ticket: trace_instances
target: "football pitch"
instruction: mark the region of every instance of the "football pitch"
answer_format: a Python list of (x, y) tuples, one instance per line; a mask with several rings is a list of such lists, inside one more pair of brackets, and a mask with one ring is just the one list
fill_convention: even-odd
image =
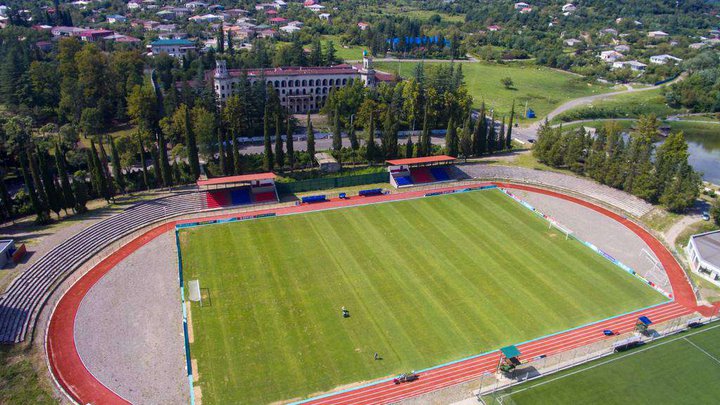
[(629, 404), (707, 404), (716, 403), (720, 397), (720, 387), (717, 383), (720, 379), (720, 323), (715, 322), (702, 328), (657, 341), (648, 345), (579, 366), (564, 372), (519, 385), (511, 389), (483, 398), (486, 404)]
[[(202, 307), (193, 302), (191, 310), (192, 335), (191, 356), (195, 359), (203, 403), (264, 403), (305, 397), (338, 387), (379, 378), (403, 371), (418, 370), (567, 329), (667, 300), (663, 296), (573, 239), (569, 239), (496, 189), (183, 229), (179, 232), (184, 281), (198, 279), (207, 296)], [(341, 316), (343, 306), (350, 311), (349, 319)], [(373, 360), (377, 352), (383, 359)]]

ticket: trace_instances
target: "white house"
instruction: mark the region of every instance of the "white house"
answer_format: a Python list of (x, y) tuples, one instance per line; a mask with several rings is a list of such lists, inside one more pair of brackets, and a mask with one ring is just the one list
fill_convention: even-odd
[(293, 25), (289, 24), (285, 26), (279, 28), (280, 30), (290, 34), (300, 31), (302, 28), (296, 25)]
[(667, 62), (678, 63), (682, 61), (682, 59), (666, 54), (662, 54), (664, 55), (659, 55), (651, 56), (650, 58), (650, 62), (654, 64), (661, 64), (663, 65), (669, 63)]
[(652, 32), (648, 32), (648, 37), (653, 38), (665, 38), (669, 36), (669, 34), (662, 31), (650, 31)]
[(205, 8), (209, 5), (208, 4), (200, 1), (192, 1), (185, 4), (185, 7), (189, 9), (194, 9)]
[(647, 65), (638, 61), (617, 61), (612, 63), (612, 69), (621, 69), (627, 67), (629, 67), (632, 71), (641, 72), (646, 69)]
[(119, 23), (123, 23), (127, 21), (127, 18), (121, 15), (108, 15), (107, 18), (108, 23), (112, 24)]
[(608, 51), (604, 51), (600, 53), (600, 59), (605, 62), (615, 62), (625, 57), (622, 53), (612, 50)]
[(562, 8), (562, 11), (567, 13), (571, 13), (575, 11), (576, 11), (577, 7), (573, 4), (571, 3), (567, 3), (569, 4), (565, 4)]
[(714, 231), (691, 236), (687, 246), (684, 248), (692, 271), (709, 281), (720, 286), (720, 231)]
[(525, 8), (529, 8), (531, 6), (527, 3), (523, 2), (518, 2), (514, 4), (514, 9), (517, 10), (521, 10)]
[(582, 41), (578, 39), (572, 38), (564, 40), (564, 44), (568, 46), (573, 47), (582, 43)]

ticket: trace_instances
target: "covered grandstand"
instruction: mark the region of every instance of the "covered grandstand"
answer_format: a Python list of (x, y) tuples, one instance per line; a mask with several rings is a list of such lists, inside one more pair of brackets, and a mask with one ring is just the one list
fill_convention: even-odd
[(452, 168), (457, 158), (445, 155), (433, 156), (390, 160), (386, 161), (390, 177), (389, 182), (396, 188), (401, 188), (414, 186), (452, 181), (455, 177), (452, 173)]
[(205, 204), (207, 209), (212, 209), (246, 205), (272, 203), (278, 202), (278, 197), (274, 181), (277, 176), (273, 173), (262, 173), (243, 175), (215, 178), (197, 181), (198, 189), (206, 191)]

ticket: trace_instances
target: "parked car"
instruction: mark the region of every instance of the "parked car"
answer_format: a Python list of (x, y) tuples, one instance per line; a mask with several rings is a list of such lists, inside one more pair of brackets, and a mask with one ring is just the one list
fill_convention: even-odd
[(702, 214), (702, 216), (703, 220), (708, 221), (710, 220), (710, 217), (708, 212), (706, 211), (705, 210)]

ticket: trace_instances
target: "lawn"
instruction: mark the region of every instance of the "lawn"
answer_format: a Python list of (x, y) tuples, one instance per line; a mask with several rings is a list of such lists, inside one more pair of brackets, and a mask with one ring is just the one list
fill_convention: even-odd
[[(516, 104), (516, 112), (523, 114), (526, 105), (535, 111), (538, 120), (542, 118), (558, 106), (572, 99), (612, 91), (609, 87), (596, 83), (590, 83), (582, 77), (544, 67), (537, 66), (531, 63), (513, 63), (499, 64), (478, 62), (476, 63), (463, 63), (462, 67), (469, 92), (474, 98), (474, 106), (479, 107), (483, 100), (489, 108), (495, 108), (496, 116), (509, 115), (514, 100)], [(416, 62), (377, 62), (376, 69), (391, 72), (399, 72), (402, 77), (409, 77), (413, 72)], [(506, 77), (510, 77), (514, 83), (514, 88), (506, 89), (500, 80)], [(521, 124), (536, 120), (522, 119)], [(428, 67), (435, 63), (427, 63)]]
[[(197, 362), (203, 403), (263, 403), (304, 397), (340, 386), (379, 378), (412, 369), (418, 370), (548, 334), (664, 301), (664, 297), (574, 240), (567, 240), (536, 216), (497, 190), (489, 190), (186, 229), (180, 233), (184, 281), (199, 279), (201, 287), (210, 293), (202, 308), (194, 303), (191, 309), (193, 336), (190, 353)], [(339, 309), (347, 306), (352, 316), (344, 320)], [(372, 359), (375, 351), (384, 358), (379, 362)]]
[(601, 100), (566, 111), (552, 119), (553, 123), (562, 122), (567, 122), (586, 119), (629, 118), (636, 118), (641, 115), (646, 114), (655, 114), (658, 118), (663, 119), (668, 115), (681, 113), (685, 111), (672, 108), (667, 105), (661, 88), (657, 89), (622, 94)]
[(353, 45), (346, 47), (342, 46), (340, 40), (341, 40), (340, 36), (329, 35), (325, 35), (321, 37), (321, 43), (324, 51), (325, 50), (329, 41), (332, 41), (336, 51), (336, 57), (343, 60), (348, 61), (355, 61), (362, 60), (363, 52), (366, 48), (361, 46)]
[(649, 345), (580, 366), (557, 375), (553, 375), (520, 385), (508, 391), (485, 397), (486, 404), (597, 404), (705, 404), (716, 403), (720, 393), (720, 359), (720, 324), (716, 324), (655, 342)]

